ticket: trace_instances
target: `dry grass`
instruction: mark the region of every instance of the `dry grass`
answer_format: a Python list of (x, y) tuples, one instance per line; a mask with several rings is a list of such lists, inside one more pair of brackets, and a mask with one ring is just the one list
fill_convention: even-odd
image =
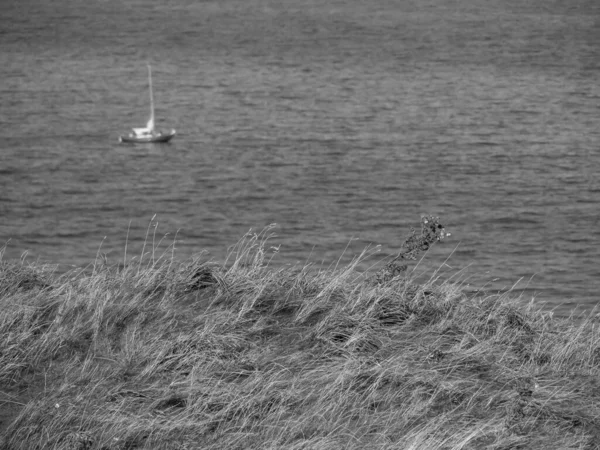
[[(357, 273), (358, 259), (345, 267), (321, 271), (309, 267), (274, 269), (268, 265), (267, 232), (244, 237), (234, 248), (228, 261), (220, 266), (199, 260), (178, 263), (170, 257), (145, 257), (120, 269), (99, 263), (89, 270), (56, 277), (41, 267), (5, 262), (0, 266), (0, 392), (1, 448), (6, 449), (400, 449), (592, 449), (600, 443), (600, 334), (593, 320), (557, 319), (508, 294), (468, 297), (456, 283), (436, 281), (417, 286), (406, 278), (405, 270), (389, 264), (373, 275)], [(427, 218), (420, 236), (411, 236), (397, 259), (412, 259), (415, 248), (425, 249), (445, 236), (442, 228), (431, 235), (426, 231), (434, 218)]]

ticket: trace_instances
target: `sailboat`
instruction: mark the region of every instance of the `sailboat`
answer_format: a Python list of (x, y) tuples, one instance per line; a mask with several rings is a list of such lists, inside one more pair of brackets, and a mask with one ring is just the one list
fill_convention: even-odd
[(169, 142), (176, 133), (174, 129), (168, 132), (163, 132), (155, 130), (155, 121), (154, 108), (151, 67), (148, 63), (149, 90), (150, 96), (150, 118), (144, 128), (132, 128), (132, 132), (127, 135), (121, 136), (119, 138), (119, 142), (128, 143), (160, 143)]

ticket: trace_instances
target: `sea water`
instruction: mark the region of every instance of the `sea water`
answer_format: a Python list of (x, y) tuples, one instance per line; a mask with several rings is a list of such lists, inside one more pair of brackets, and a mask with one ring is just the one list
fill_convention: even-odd
[[(418, 228), (421, 214), (436, 214), (453, 236), (433, 248), (414, 271), (462, 281), (467, 290), (507, 291), (565, 313), (577, 306), (590, 310), (599, 299), (600, 103), (600, 3), (590, 0), (555, 1), (477, 0), (454, 1), (264, 0), (136, 0), (83, 2), (76, 0), (4, 0), (0, 5), (0, 245), (6, 244), (3, 258), (59, 264), (59, 270), (89, 264), (102, 253), (114, 264), (149, 250), (184, 260), (198, 254), (223, 262), (229, 247), (250, 229), (257, 231), (272, 223), (278, 224), (267, 248), (275, 253), (272, 264), (313, 264), (317, 269), (347, 263), (367, 246), (380, 245), (379, 252), (363, 263), (363, 268), (397, 252), (412, 227)], [(152, 64), (157, 125), (179, 132), (169, 145), (119, 145), (118, 136), (146, 123), (150, 114), (146, 63)]]

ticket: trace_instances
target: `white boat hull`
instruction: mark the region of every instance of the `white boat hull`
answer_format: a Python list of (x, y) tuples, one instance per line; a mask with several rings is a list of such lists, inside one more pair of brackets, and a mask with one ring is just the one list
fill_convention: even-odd
[(175, 136), (176, 132), (175, 130), (171, 130), (170, 132), (166, 133), (142, 134), (138, 134), (130, 133), (129, 135), (119, 136), (119, 142), (126, 143), (167, 143)]

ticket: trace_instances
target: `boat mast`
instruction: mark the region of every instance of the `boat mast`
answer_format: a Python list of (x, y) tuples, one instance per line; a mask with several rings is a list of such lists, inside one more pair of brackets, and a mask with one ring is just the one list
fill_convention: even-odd
[(152, 82), (151, 67), (149, 63), (148, 65), (149, 83), (150, 99), (151, 111), (150, 119), (148, 123), (147, 127), (153, 131), (154, 129), (154, 110), (153, 93)]

